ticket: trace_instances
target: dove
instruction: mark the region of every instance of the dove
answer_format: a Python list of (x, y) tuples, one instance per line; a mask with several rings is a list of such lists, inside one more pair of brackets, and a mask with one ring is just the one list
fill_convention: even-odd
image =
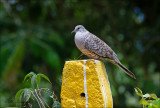
[(123, 65), (121, 63), (117, 57), (116, 53), (102, 40), (95, 35), (91, 33), (86, 29), (85, 28), (83, 25), (77, 25), (73, 31), (70, 33), (75, 33), (75, 37), (74, 40), (77, 47), (82, 53), (92, 59), (101, 60), (105, 60), (110, 62), (119, 67), (127, 74), (131, 77), (135, 79), (136, 79), (135, 75), (128, 69)]

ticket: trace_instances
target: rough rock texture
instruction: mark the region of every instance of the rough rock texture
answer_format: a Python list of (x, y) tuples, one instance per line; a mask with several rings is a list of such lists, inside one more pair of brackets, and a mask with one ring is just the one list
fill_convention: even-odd
[(113, 102), (111, 92), (109, 83), (106, 72), (104, 64), (100, 61), (96, 60), (90, 60), (92, 59), (88, 60), (70, 61), (68, 61), (66, 62), (63, 70), (63, 76), (61, 92), (61, 106), (66, 108), (86, 107), (111, 107), (113, 106)]

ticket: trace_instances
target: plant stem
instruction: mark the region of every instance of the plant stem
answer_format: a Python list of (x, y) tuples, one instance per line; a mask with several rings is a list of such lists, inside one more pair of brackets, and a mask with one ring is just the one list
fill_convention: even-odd
[(45, 107), (43, 103), (37, 93), (37, 92), (36, 88), (34, 91), (35, 91), (37, 97), (42, 105), (42, 108), (46, 108)]
[(35, 96), (33, 92), (32, 93), (33, 95), (37, 101), (39, 106), (40, 106), (40, 108), (41, 108), (41, 105), (39, 102), (39, 101), (36, 96)]
[(37, 89), (39, 97), (41, 98), (43, 102), (47, 105), (48, 108), (51, 108), (49, 106), (42, 97), (40, 91), (38, 90)]

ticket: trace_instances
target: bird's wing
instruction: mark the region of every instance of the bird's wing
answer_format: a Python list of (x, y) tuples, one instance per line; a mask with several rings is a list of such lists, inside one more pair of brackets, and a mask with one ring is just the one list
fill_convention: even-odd
[(96, 54), (102, 58), (106, 58), (111, 60), (115, 60), (113, 59), (117, 56), (116, 55), (112, 49), (103, 41), (94, 35), (90, 33), (88, 34), (88, 38), (86, 38), (85, 43), (85, 48), (89, 50), (91, 52)]

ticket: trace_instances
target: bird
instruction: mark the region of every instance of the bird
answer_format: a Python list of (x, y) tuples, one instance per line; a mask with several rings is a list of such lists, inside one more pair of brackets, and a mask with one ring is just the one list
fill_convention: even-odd
[(136, 79), (135, 75), (128, 69), (123, 65), (121, 63), (117, 57), (116, 53), (102, 40), (95, 35), (90, 32), (82, 25), (77, 25), (73, 31), (72, 30), (71, 34), (75, 33), (75, 35), (74, 40), (77, 47), (82, 53), (92, 59), (101, 60), (105, 60), (110, 62), (115, 65), (116, 65), (121, 68), (124, 72), (134, 79)]

